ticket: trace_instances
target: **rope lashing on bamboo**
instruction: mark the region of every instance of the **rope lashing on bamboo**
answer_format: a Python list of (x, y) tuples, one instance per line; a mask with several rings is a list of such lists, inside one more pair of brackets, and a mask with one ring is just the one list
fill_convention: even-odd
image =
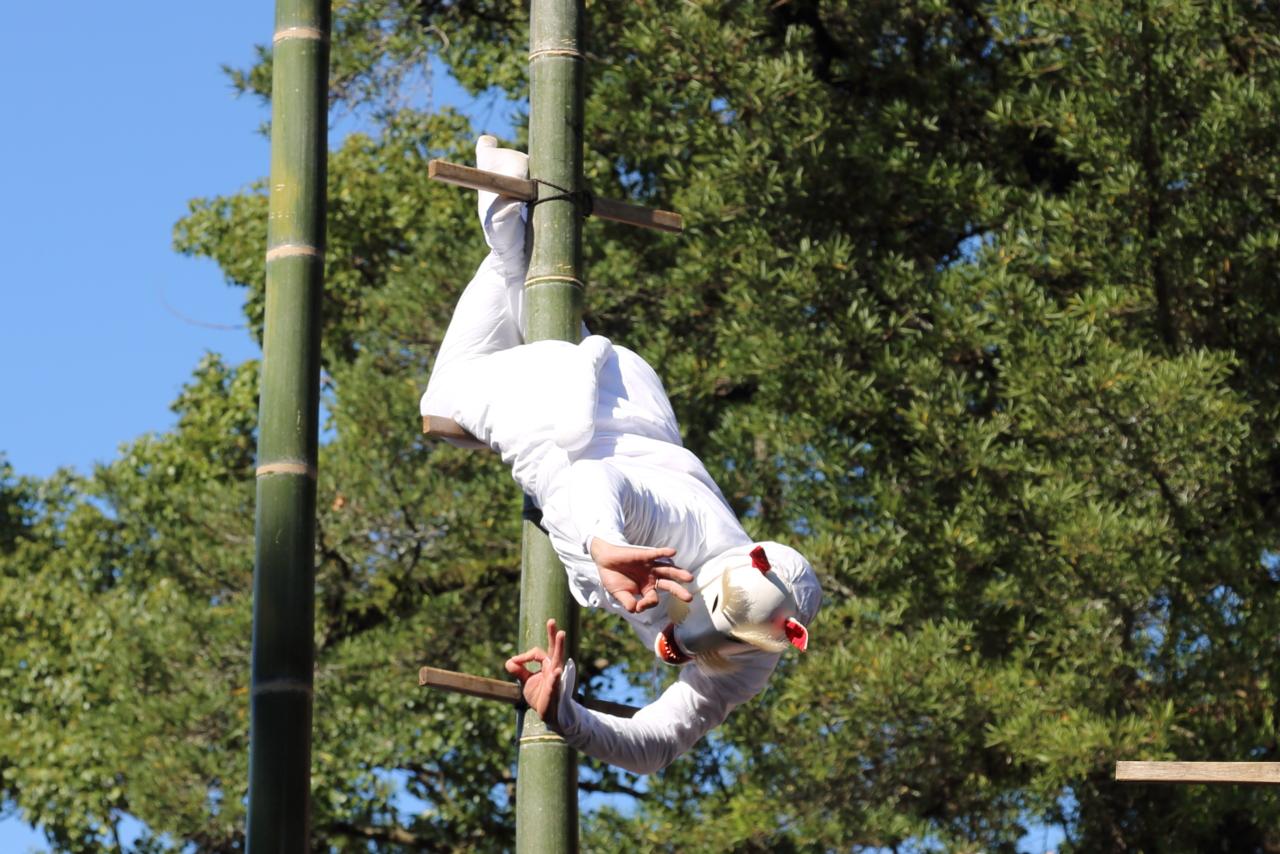
[[(557, 190), (563, 195), (571, 195), (570, 191), (547, 182), (514, 177), (433, 158), (428, 165), (428, 178), (471, 189), (482, 190), (536, 204), (539, 183), (546, 184), (550, 189)], [(681, 233), (684, 219), (678, 214), (670, 211), (651, 209), (603, 197), (592, 196), (590, 203), (590, 215), (597, 218), (672, 233)], [(584, 200), (574, 199), (580, 208)]]
[(534, 183), (545, 186), (558, 191), (556, 195), (543, 196), (540, 191), (536, 198), (527, 202), (527, 207), (532, 208), (545, 202), (563, 200), (571, 200), (579, 210), (580, 215), (584, 217), (590, 217), (594, 210), (594, 196), (589, 190), (583, 189), (572, 191), (546, 180), (533, 178)]

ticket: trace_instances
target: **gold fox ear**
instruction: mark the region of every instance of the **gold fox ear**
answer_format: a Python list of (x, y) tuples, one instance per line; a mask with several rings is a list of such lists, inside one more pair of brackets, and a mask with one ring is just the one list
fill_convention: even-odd
[(674, 595), (670, 595), (667, 601), (667, 613), (672, 622), (678, 625), (682, 623), (687, 617), (690, 611), (688, 604)]
[(757, 624), (734, 626), (730, 633), (735, 639), (767, 652), (782, 652), (788, 648), (789, 644), (787, 639), (778, 637), (776, 630), (767, 625)]
[(751, 605), (750, 593), (747, 588), (741, 587), (731, 582), (730, 577), (732, 573), (726, 572), (722, 575), (721, 586), (721, 601), (720, 612), (731, 626), (746, 622), (750, 613)]

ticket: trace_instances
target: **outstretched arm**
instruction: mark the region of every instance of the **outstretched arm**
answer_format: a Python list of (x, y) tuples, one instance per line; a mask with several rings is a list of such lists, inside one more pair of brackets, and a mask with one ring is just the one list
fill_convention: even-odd
[(661, 770), (687, 751), (708, 732), (722, 723), (736, 706), (752, 698), (764, 688), (780, 656), (776, 654), (754, 652), (734, 657), (739, 668), (733, 672), (709, 676), (690, 664), (684, 668), (678, 681), (666, 689), (658, 699), (646, 706), (630, 719), (604, 714), (587, 709), (572, 699), (576, 678), (576, 669), (572, 659), (564, 664), (554, 728), (573, 747), (592, 757), (639, 774), (653, 773)]

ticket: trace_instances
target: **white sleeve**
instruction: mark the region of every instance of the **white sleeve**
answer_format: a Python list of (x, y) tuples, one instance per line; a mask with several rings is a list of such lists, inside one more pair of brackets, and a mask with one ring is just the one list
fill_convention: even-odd
[(655, 701), (646, 706), (630, 719), (596, 712), (586, 708), (571, 699), (577, 676), (573, 660), (567, 661), (562, 675), (557, 727), (560, 733), (571, 746), (592, 757), (639, 774), (653, 773), (661, 770), (687, 751), (708, 732), (723, 722), (734, 708), (758, 694), (764, 688), (780, 657), (776, 654), (750, 653), (737, 657), (742, 667), (734, 672), (709, 676), (692, 664), (684, 667), (678, 680)]
[(638, 497), (630, 480), (614, 466), (599, 460), (578, 460), (571, 464), (566, 483), (543, 508), (545, 525), (563, 540), (574, 544), (589, 554), (591, 540), (596, 537), (615, 545), (640, 545), (628, 542), (625, 532), (629, 512), (633, 512)]

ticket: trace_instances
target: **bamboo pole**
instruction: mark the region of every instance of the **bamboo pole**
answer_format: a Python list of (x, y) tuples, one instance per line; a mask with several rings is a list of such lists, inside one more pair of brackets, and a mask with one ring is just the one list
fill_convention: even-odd
[(264, 348), (260, 394), (250, 734), (250, 769), (247, 841), (249, 852), (305, 852), (310, 850), (310, 766), (314, 600), (315, 483), (318, 439), (320, 310), (323, 281), (325, 209), (329, 8), (327, 0), (277, 0), (273, 50), (272, 127)]
[[(529, 146), (531, 178), (574, 193), (581, 188), (584, 83), (583, 64), (583, 0), (532, 0), (530, 31), (530, 121)], [(533, 714), (523, 714), (520, 734), (516, 802), (516, 850), (522, 854), (566, 854), (578, 848), (577, 763), (575, 751)], [(583, 294), (580, 209), (574, 198), (549, 198), (532, 209), (532, 250), (526, 282), (527, 341), (550, 339), (577, 341), (580, 335)], [(531, 519), (537, 512), (526, 497), (523, 543), (519, 649), (546, 643), (545, 624), (553, 616), (569, 634), (567, 647), (571, 655), (576, 646), (576, 610), (568, 590), (567, 577), (546, 535)]]

